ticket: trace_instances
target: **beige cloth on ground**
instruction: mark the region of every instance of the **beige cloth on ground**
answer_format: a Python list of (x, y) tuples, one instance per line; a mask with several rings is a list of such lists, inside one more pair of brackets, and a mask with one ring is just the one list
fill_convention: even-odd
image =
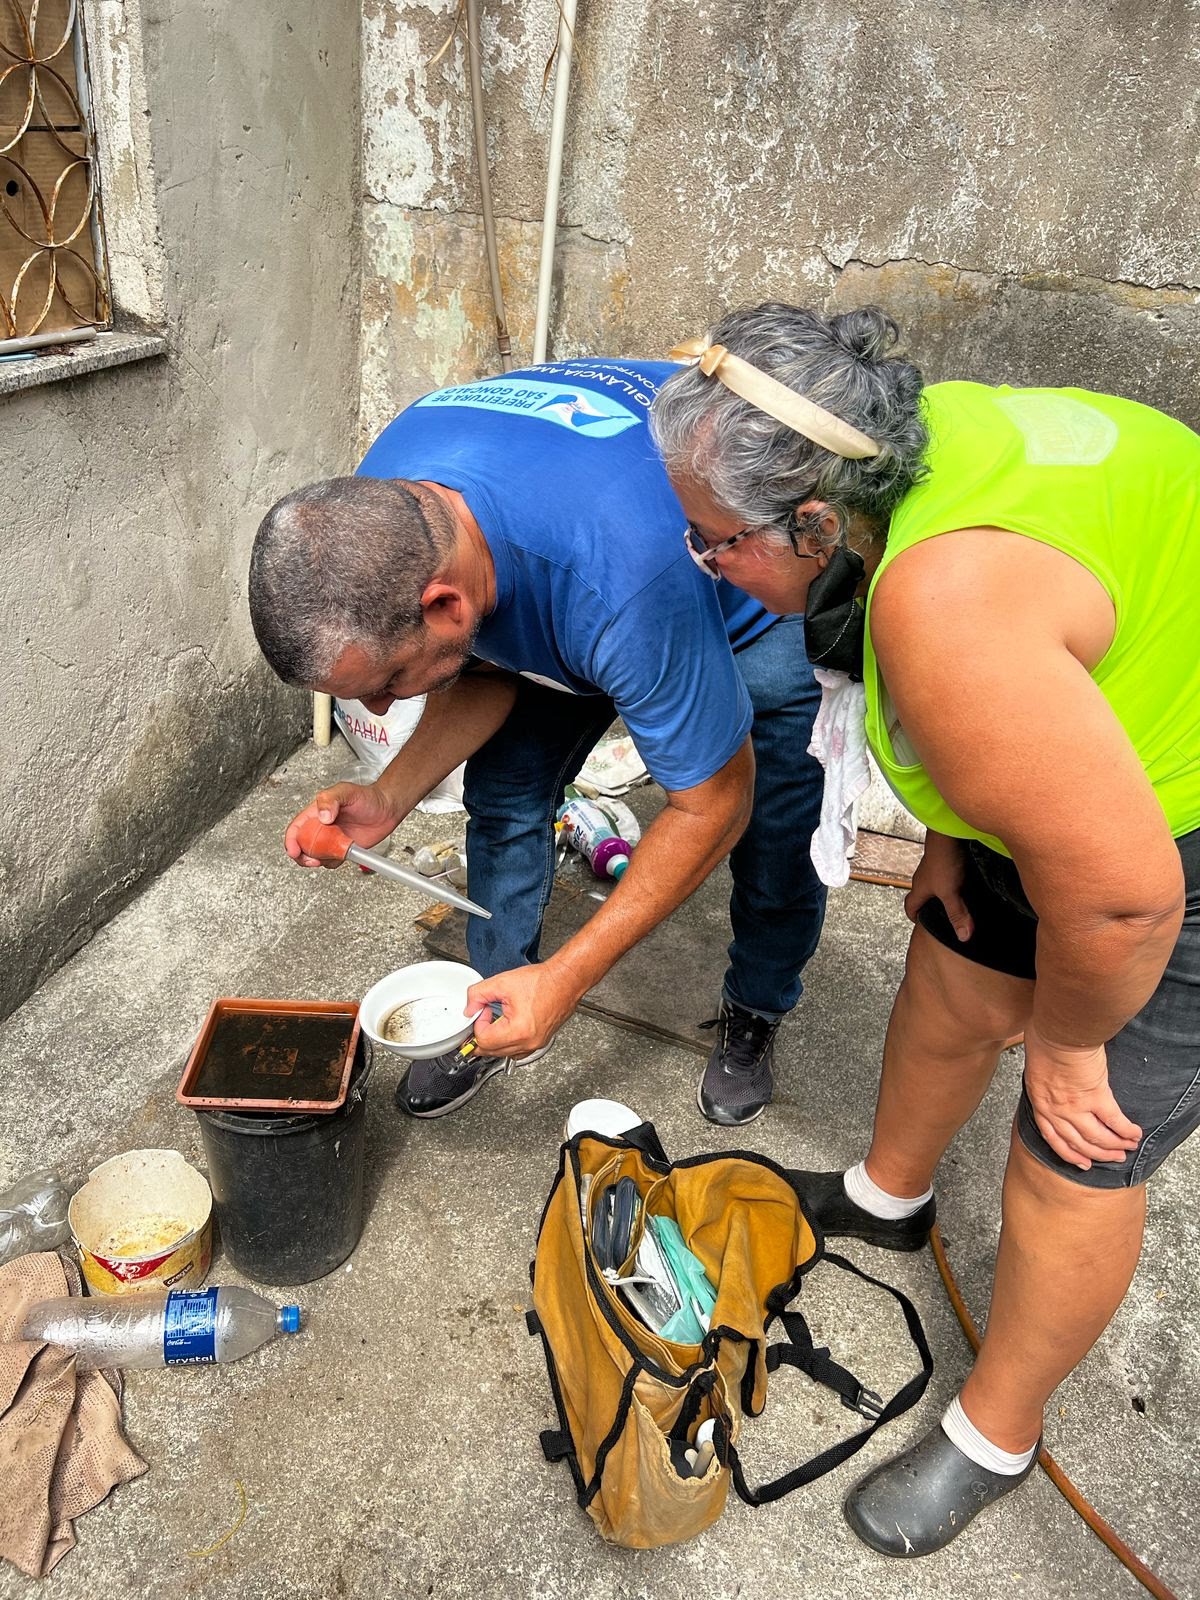
[(81, 1293), (78, 1272), (52, 1252), (27, 1255), (0, 1267), (0, 1555), (31, 1577), (45, 1576), (76, 1543), (71, 1521), (99, 1504), (114, 1487), (144, 1473), (147, 1464), (133, 1451), (122, 1433), (119, 1378), (96, 1372), (76, 1374), (74, 1355), (60, 1347), (18, 1339), (30, 1303)]

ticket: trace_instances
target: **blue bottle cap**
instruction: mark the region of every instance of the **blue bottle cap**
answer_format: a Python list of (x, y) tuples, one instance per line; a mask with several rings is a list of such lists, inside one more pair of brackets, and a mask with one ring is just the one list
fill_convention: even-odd
[(279, 1326), (281, 1332), (289, 1334), (297, 1333), (300, 1329), (300, 1309), (298, 1305), (284, 1305), (280, 1310)]

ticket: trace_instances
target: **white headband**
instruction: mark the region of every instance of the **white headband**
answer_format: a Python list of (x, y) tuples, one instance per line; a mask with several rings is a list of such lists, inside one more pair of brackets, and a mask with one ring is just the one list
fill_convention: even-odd
[(801, 395), (745, 360), (729, 352), (725, 346), (698, 338), (685, 341), (670, 350), (670, 358), (695, 364), (708, 377), (716, 376), (727, 388), (777, 420), (833, 453), (847, 459), (861, 459), (880, 454), (880, 445), (847, 422)]

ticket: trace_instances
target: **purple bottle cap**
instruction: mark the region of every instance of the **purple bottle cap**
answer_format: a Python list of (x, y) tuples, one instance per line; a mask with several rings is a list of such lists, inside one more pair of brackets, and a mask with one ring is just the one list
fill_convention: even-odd
[(598, 877), (610, 877), (618, 880), (628, 866), (631, 847), (627, 842), (617, 836), (611, 836), (600, 841), (596, 846), (591, 857), (592, 869)]

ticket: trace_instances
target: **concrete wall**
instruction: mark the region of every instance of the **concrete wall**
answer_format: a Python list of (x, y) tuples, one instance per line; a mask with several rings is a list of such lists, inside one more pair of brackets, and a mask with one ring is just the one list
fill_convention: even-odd
[[(727, 304), (779, 297), (837, 307), (882, 302), (900, 319), (926, 375), (1028, 383), (1072, 382), (1126, 393), (1200, 423), (1197, 5), (1192, 1), (969, 0), (952, 6), (928, 0), (580, 0), (551, 353), (660, 354)], [(462, 40), (430, 65), (450, 31), (456, 1), (365, 0), (364, 440), (417, 392), (496, 367), (474, 172)], [(553, 0), (486, 0), (484, 59), (503, 268), (517, 350), (528, 357), (552, 87), (542, 90), (558, 12)]]
[[(446, 51), (458, 0), (361, 0), (308, 0), (232, 13), (212, 0), (89, 0), (93, 62), (106, 133), (106, 203), (119, 303), (167, 335), (166, 357), (0, 398), (0, 518), (7, 531), (0, 600), (7, 626), (0, 656), (6, 810), (0, 834), (0, 1013), (12, 1005), (303, 735), (307, 702), (276, 685), (259, 661), (244, 611), (245, 558), (259, 515), (281, 491), (343, 469), (399, 406), (433, 386), (497, 369), (460, 31)], [(803, 0), (580, 0), (550, 353), (660, 354), (727, 304), (780, 296), (840, 307), (877, 300), (895, 312), (928, 376), (1087, 384), (1137, 396), (1200, 423), (1196, 0), (1050, 4), (1048, 0)], [(484, 0), (483, 55), (503, 273), (517, 358), (529, 356), (553, 80), (543, 81), (557, 29), (557, 0)]]
[[(307, 697), (278, 685), (260, 661), (245, 609), (245, 571), (253, 532), (265, 508), (285, 490), (351, 466), (358, 404), (359, 18), (357, 0), (292, 0), (288, 6), (230, 8), (210, 0), (175, 7), (155, 1), (99, 0), (90, 16), (97, 94), (139, 131), (123, 162), (106, 170), (118, 278), (135, 284), (126, 302), (145, 319), (160, 304), (166, 356), (0, 397), (0, 524), (6, 531), (0, 574), (0, 702), (4, 706), (4, 815), (0, 830), (0, 1015), (10, 1007), (295, 744), (307, 725)], [(146, 269), (158, 249), (161, 274)]]

